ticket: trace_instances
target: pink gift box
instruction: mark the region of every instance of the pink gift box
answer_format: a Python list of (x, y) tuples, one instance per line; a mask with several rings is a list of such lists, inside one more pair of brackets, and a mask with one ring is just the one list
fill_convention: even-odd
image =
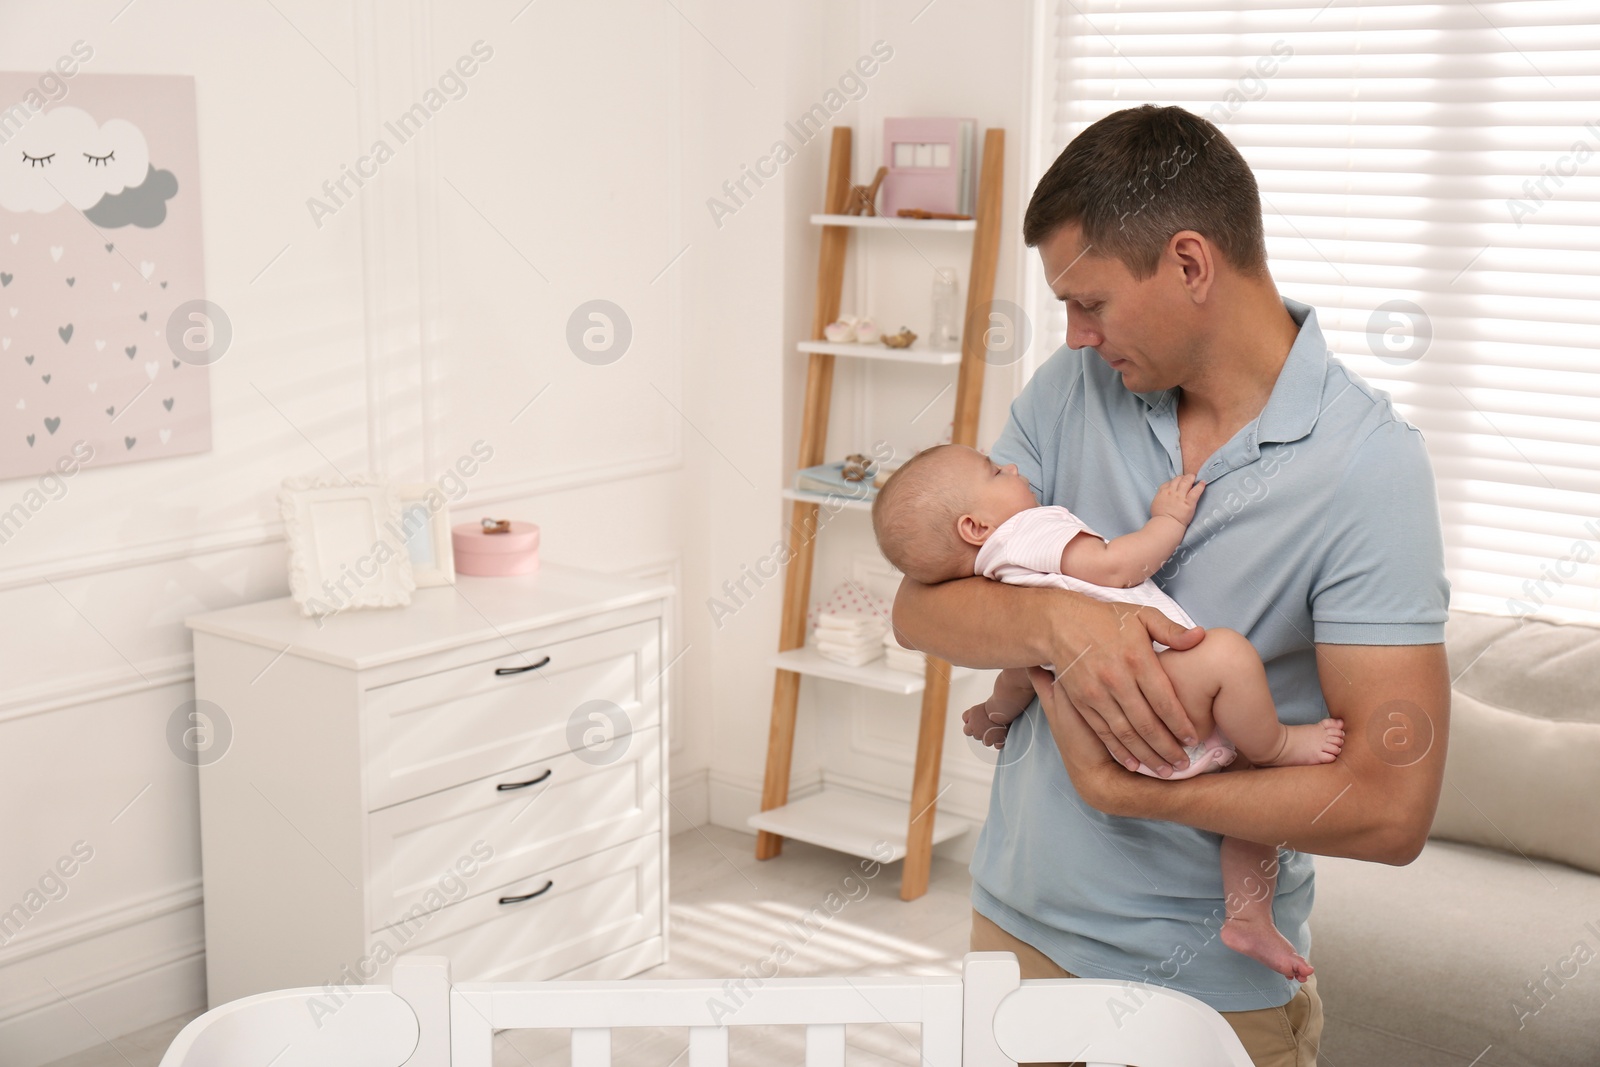
[(479, 523), (463, 523), (451, 527), (455, 569), (457, 573), (476, 576), (507, 576), (533, 574), (538, 570), (538, 551), (541, 531), (537, 525), (513, 520), (509, 532), (488, 534)]

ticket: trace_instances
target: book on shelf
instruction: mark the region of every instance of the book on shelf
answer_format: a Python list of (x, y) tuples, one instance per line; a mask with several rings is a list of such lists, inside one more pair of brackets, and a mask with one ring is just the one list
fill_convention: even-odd
[(899, 210), (911, 208), (934, 212), (970, 215), (974, 212), (976, 120), (968, 118), (888, 118), (884, 119), (883, 158), (889, 170), (884, 182), (882, 215), (894, 217)]
[(878, 491), (869, 481), (848, 481), (843, 476), (843, 463), (839, 462), (802, 469), (795, 474), (795, 490), (871, 501)]

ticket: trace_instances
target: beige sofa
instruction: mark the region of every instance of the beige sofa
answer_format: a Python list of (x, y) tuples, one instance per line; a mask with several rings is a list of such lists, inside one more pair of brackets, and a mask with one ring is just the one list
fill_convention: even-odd
[(1310, 959), (1316, 969), (1327, 1017), (1322, 1062), (1327, 1067), (1533, 1067), (1597, 1067), (1600, 1063), (1600, 628), (1452, 612), (1446, 640), (1454, 688), (1445, 785), (1429, 843), (1415, 863), (1401, 868), (1319, 856)]

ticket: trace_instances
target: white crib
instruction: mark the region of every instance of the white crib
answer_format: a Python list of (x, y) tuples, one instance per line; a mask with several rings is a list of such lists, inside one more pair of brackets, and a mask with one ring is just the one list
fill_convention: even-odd
[(410, 955), (395, 961), (391, 986), (365, 987), (335, 999), (318, 989), (288, 990), (252, 996), (214, 1008), (184, 1027), (161, 1061), (161, 1067), (490, 1067), (493, 1031), (518, 1028), (570, 1030), (572, 1067), (609, 1067), (612, 1027), (688, 1027), (688, 1067), (727, 1067), (730, 1026), (805, 1026), (805, 1067), (838, 1067), (846, 1063), (845, 1027), (852, 1023), (919, 1024), (922, 1067), (1013, 1067), (1019, 1061), (1084, 1061), (1093, 1067), (1132, 1063), (1142, 1067), (1252, 1067), (1233, 1030), (1217, 1012), (1188, 995), (1131, 983), (1084, 980), (1022, 980), (1014, 954), (967, 954), (960, 977), (775, 979), (742, 985), (733, 1011), (726, 984), (711, 980), (451, 984), (447, 958)]

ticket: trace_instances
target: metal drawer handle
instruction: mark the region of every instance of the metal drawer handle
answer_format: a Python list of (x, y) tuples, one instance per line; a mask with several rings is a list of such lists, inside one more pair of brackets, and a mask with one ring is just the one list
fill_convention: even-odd
[(545, 886), (533, 892), (521, 896), (501, 897), (498, 902), (501, 905), (515, 904), (529, 900), (542, 895), (550, 890), (553, 886), (553, 880), (547, 880)]
[(494, 672), (497, 676), (514, 675), (541, 668), (550, 662), (550, 656), (546, 655), (539, 662), (519, 667), (504, 667), (496, 668)]
[(517, 783), (499, 783), (496, 787), (497, 791), (510, 791), (525, 788), (540, 783), (551, 777), (554, 768), (547, 768), (543, 773), (530, 780)]

